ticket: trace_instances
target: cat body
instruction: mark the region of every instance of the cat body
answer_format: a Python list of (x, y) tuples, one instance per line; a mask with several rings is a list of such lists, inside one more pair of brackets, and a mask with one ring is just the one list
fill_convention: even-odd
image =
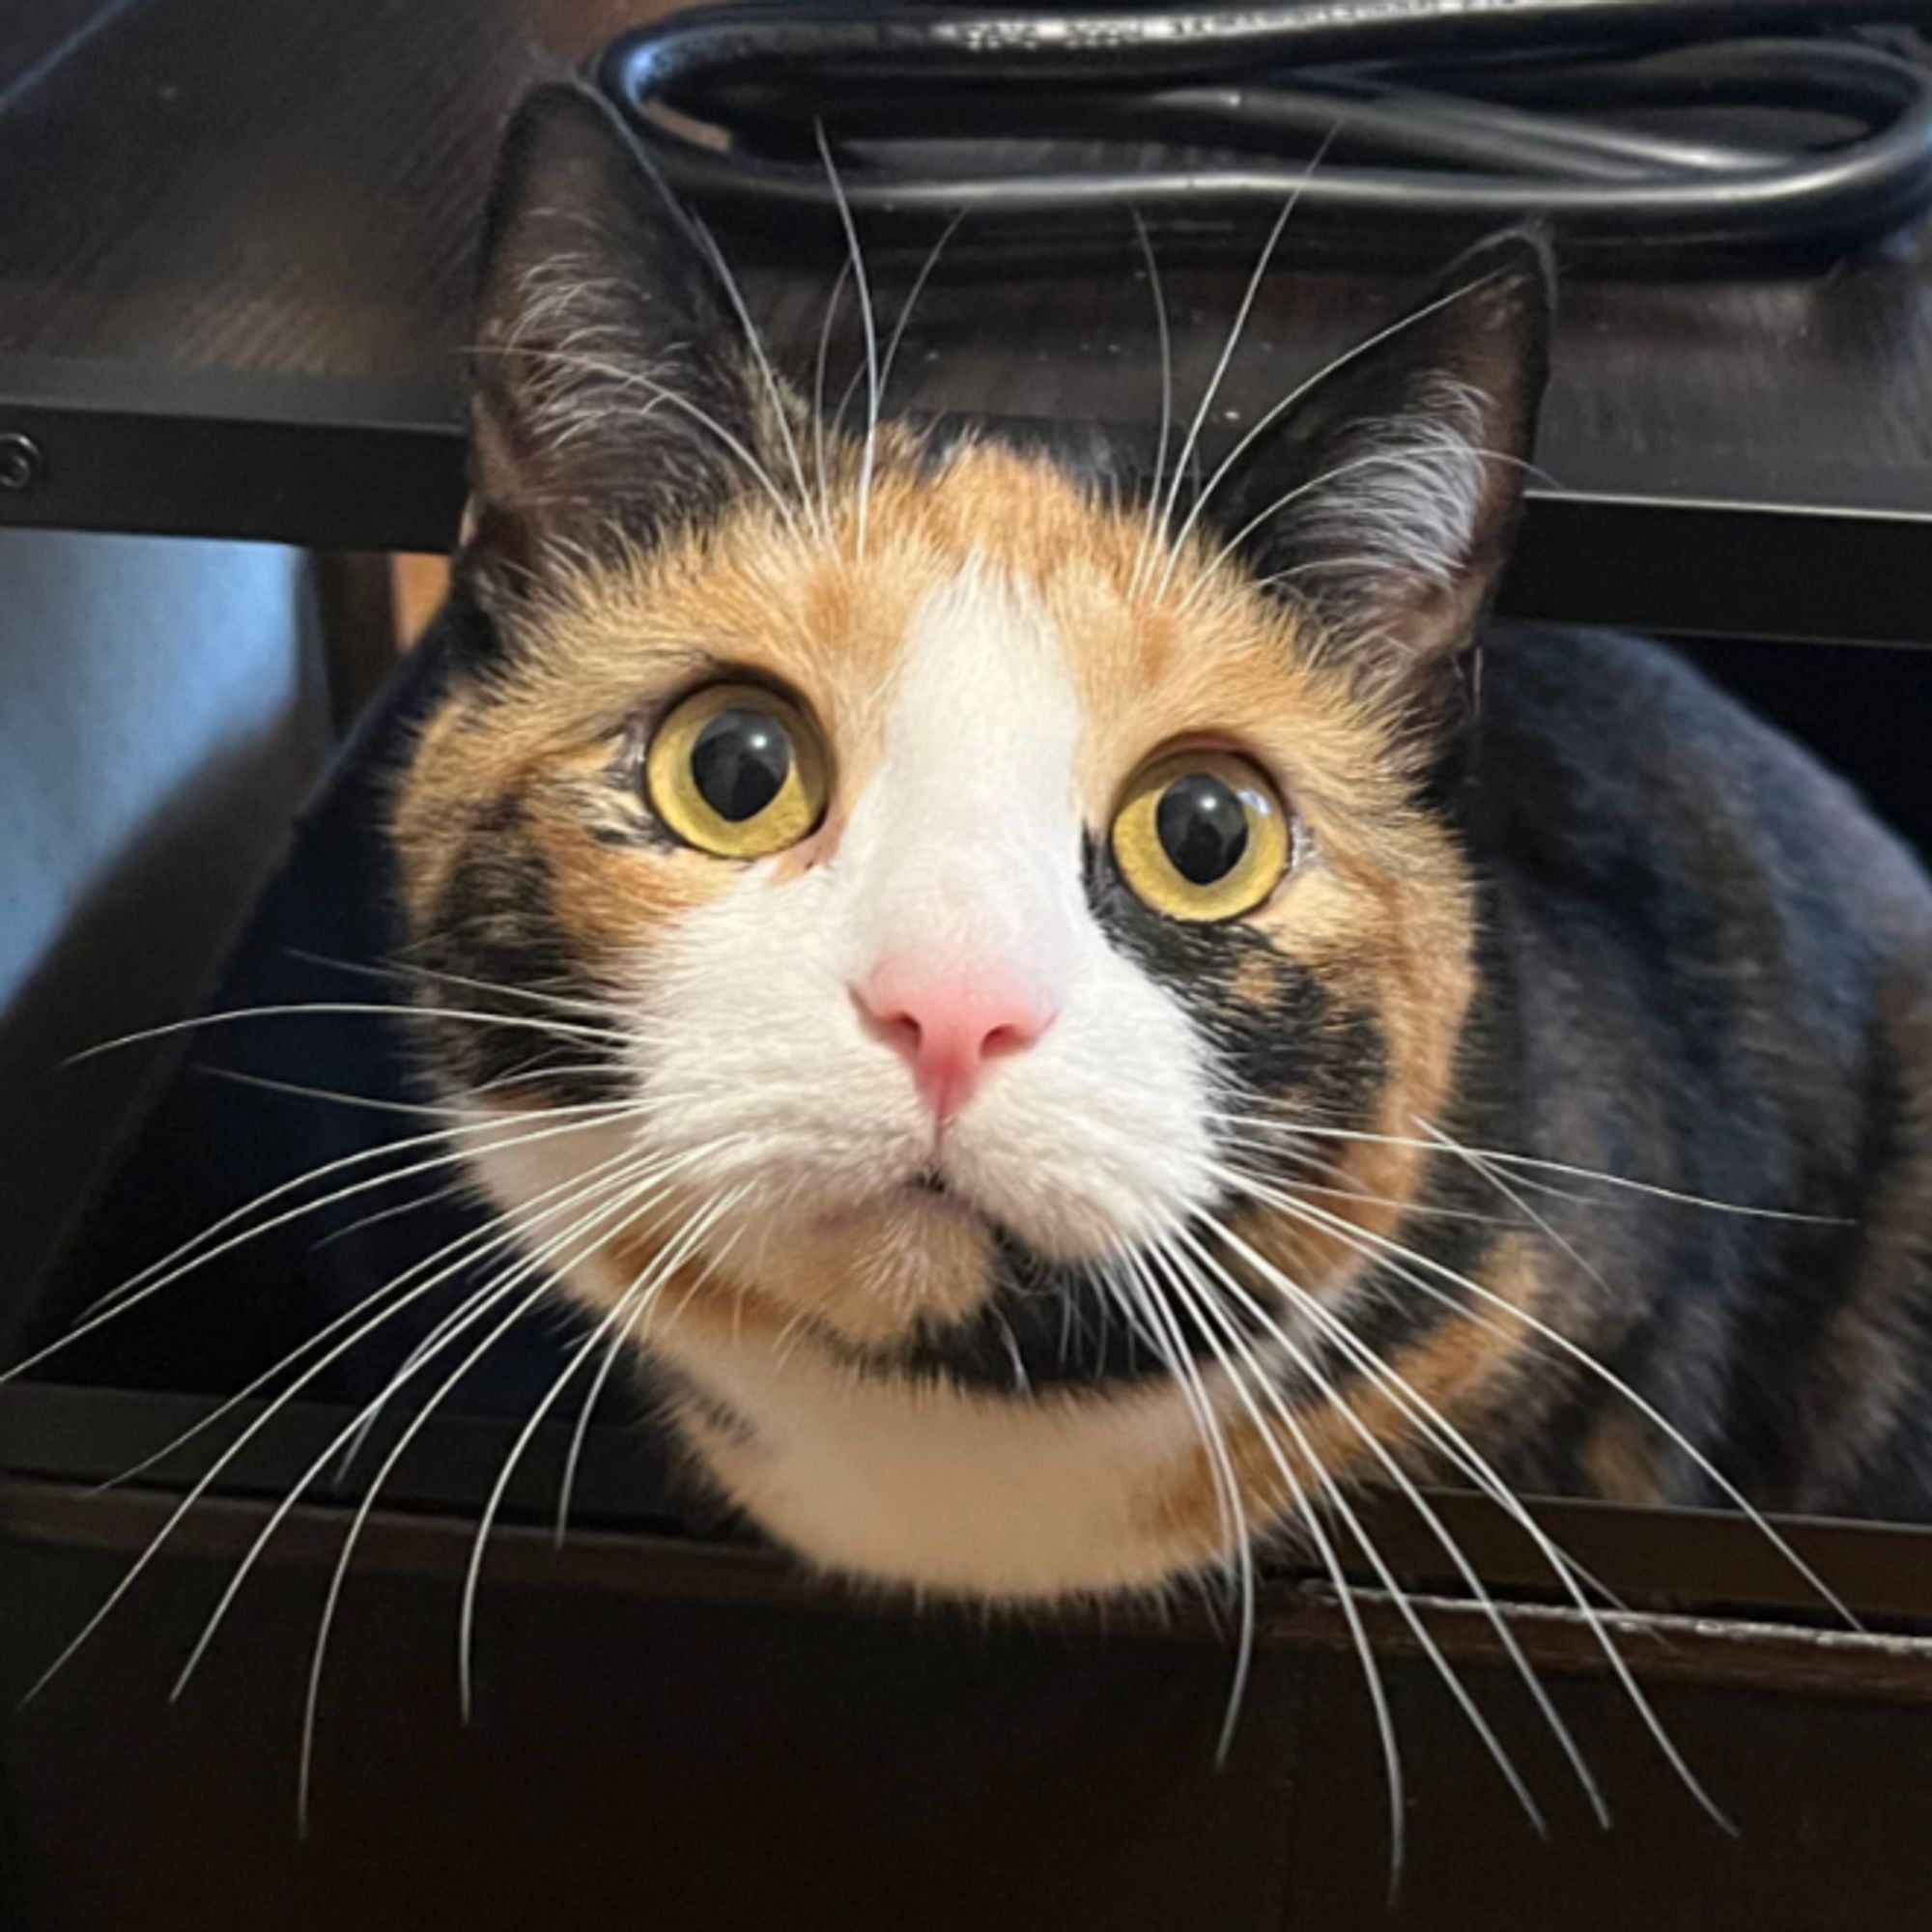
[(395, 826), (427, 1058), (478, 1177), (540, 1274), (586, 1312), (585, 1350), (635, 1351), (700, 1479), (810, 1561), (853, 1576), (981, 1598), (1038, 1599), (1162, 1585), (1281, 1536), (1319, 1548), (1357, 1484), (1444, 1479), (1617, 1498), (1926, 1512), (1923, 1307), (1932, 1289), (1932, 892), (1841, 784), (1656, 646), (1591, 633), (1484, 628), (1534, 434), (1549, 298), (1544, 251), (1517, 236), (1467, 256), (1423, 304), (1295, 393), (1186, 491), (1187, 448), (1115, 488), (999, 441), (827, 423), (766, 362), (721, 264), (591, 99), (562, 88), (536, 96), (511, 132), (487, 234), (475, 386), (475, 498), (443, 637), (452, 673), (399, 789)]
[[(1743, 1215), (1652, 1199), (1639, 1209), (1582, 1180), (1574, 1192), (1521, 1196), (1555, 1246), (1538, 1259), (1545, 1293), (1570, 1299), (1559, 1325), (1683, 1429), (1712, 1463), (1765, 1507), (1837, 1514), (1923, 1515), (1928, 1495), (1925, 1305), (1932, 1172), (1932, 898), (1918, 866), (1839, 780), (1658, 645), (1602, 633), (1501, 629), (1488, 638), (1468, 837), (1489, 885), (1486, 1020), (1512, 1043), (1503, 1054), (1475, 1039), (1467, 1064), (1515, 1071), (1498, 1089), (1493, 1146), (1537, 1149), (1573, 1167), (1643, 1178), (1694, 1199), (1770, 1210)], [(1510, 1460), (1523, 1485), (1635, 1502), (1720, 1504), (1723, 1492), (1604, 1378), (1549, 1363), (1546, 1348)], [(1471, 1117), (1463, 1140), (1490, 1136)]]

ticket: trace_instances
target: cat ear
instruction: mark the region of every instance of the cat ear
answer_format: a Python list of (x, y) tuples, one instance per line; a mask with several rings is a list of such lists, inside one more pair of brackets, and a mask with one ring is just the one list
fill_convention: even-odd
[(1495, 587), (1514, 528), (1547, 376), (1552, 265), (1539, 237), (1513, 231), (1464, 253), (1423, 302), (1333, 366), (1241, 458), (1225, 484), (1219, 520), (1269, 587), (1313, 607), (1330, 636), (1397, 677), (1442, 663), (1470, 640)]
[(472, 478), (469, 556), (487, 587), (517, 595), (553, 552), (593, 553), (614, 535), (648, 544), (756, 484), (777, 387), (760, 388), (746, 348), (745, 327), (709, 242), (690, 222), (609, 106), (584, 89), (558, 83), (532, 92), (505, 133), (485, 220), (471, 374)]

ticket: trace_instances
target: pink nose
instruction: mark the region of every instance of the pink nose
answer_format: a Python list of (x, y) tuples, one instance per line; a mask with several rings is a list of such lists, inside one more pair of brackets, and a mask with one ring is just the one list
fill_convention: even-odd
[(1031, 1047), (1050, 1026), (1055, 1013), (1044, 992), (1017, 971), (1000, 966), (962, 967), (907, 954), (884, 960), (854, 992), (859, 1005), (882, 1036), (910, 1065), (920, 1095), (944, 1124), (973, 1098), (986, 1060)]

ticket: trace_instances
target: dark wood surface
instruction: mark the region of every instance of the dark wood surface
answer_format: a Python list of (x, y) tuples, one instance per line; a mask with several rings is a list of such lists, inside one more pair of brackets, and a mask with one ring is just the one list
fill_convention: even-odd
[(1252, 1932), (1378, 1926), (1419, 1932), (1609, 1932), (1696, 1925), (1703, 1932), (1915, 1932), (1923, 1925), (1932, 1803), (1923, 1775), (1927, 1646), (1914, 1638), (1825, 1638), (1708, 1617), (1625, 1618), (1619, 1632), (1659, 1717), (1738, 1829), (1728, 1837), (1683, 1790), (1596, 1649), (1559, 1610), (1506, 1600), (1499, 1608), (1576, 1735), (1616, 1820), (1601, 1833), (1480, 1609), (1425, 1601), (1422, 1614), (1548, 1819), (1540, 1840), (1400, 1619), (1370, 1591), (1363, 1609), (1382, 1668), (1406, 1779), (1407, 1863), (1392, 1909), (1383, 1763), (1343, 1620), (1321, 1595), (1269, 1586), (1233, 1747), (1216, 1761), (1233, 1659), (1225, 1636), (1183, 1607), (1169, 1628), (985, 1618), (810, 1590), (772, 1557), (628, 1534), (578, 1534), (559, 1553), (539, 1523), (499, 1527), (478, 1603), (474, 1720), (462, 1723), (455, 1694), (456, 1606), (474, 1527), (449, 1516), (378, 1514), (356, 1554), (322, 1681), (309, 1838), (295, 1832), (296, 1757), (318, 1614), (346, 1524), (342, 1512), (304, 1507), (286, 1520), (180, 1702), (167, 1688), (269, 1507), (226, 1498), (198, 1509), (99, 1634), (24, 1712), (13, 1706), (167, 1518), (168, 1496), (128, 1492), (101, 1498), (12, 1480), (0, 1492), (0, 1922), (35, 1932), (249, 1928), (650, 1926), (662, 1932), (920, 1927), (920, 1932)]
[[(500, 119), (531, 78), (566, 71), (618, 29), (665, 10), (661, 0), (365, 0), (352, 8), (278, 7), (243, 0), (38, 0), (0, 21), (0, 425), (35, 435), (45, 460), (33, 489), (0, 494), (0, 522), (206, 530), (385, 548), (444, 542), (460, 493), (459, 356), (473, 223)], [(1915, 573), (1919, 520), (1932, 512), (1932, 226), (1870, 254), (1778, 278), (1711, 282), (1574, 281), (1567, 289), (1544, 449), (1547, 498), (1606, 511), (1607, 521), (1548, 524), (1530, 605), (1699, 628), (1788, 617), (1782, 634), (1900, 637), (1932, 591)], [(893, 403), (910, 409), (1150, 422), (1159, 391), (1151, 292), (1130, 255), (1123, 210), (1120, 251), (1033, 264), (975, 252), (970, 231), (928, 289), (895, 373)], [(1293, 231), (1212, 416), (1223, 436), (1402, 301), (1404, 288), (1372, 276), (1296, 270)], [(1169, 265), (1179, 390), (1191, 401), (1217, 353), (1246, 269), (1247, 242), (1220, 264)], [(830, 275), (762, 263), (757, 237), (732, 241), (753, 304), (794, 367), (810, 360)], [(1863, 525), (1876, 551), (1810, 548), (1824, 519)], [(1651, 580), (1628, 611), (1580, 608), (1638, 577)], [(889, 315), (914, 265), (882, 260), (877, 270)], [(1670, 511), (1668, 529), (1631, 531), (1632, 504)], [(1657, 542), (1684, 545), (1697, 531), (1659, 594)], [(1628, 570), (1579, 552), (1636, 542)]]

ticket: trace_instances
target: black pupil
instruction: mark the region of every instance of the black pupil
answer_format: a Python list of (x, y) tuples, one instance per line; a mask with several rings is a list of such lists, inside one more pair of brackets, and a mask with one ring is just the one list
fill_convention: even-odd
[(720, 712), (702, 727), (692, 750), (692, 776), (697, 790), (712, 810), (728, 822), (741, 823), (761, 813), (779, 795), (790, 771), (792, 753), (787, 733), (774, 718), (756, 710), (734, 708)]
[(1156, 807), (1156, 829), (1162, 847), (1179, 874), (1193, 885), (1207, 886), (1225, 878), (1238, 865), (1249, 840), (1246, 810), (1233, 788), (1217, 778), (1204, 773), (1180, 778), (1167, 788)]

